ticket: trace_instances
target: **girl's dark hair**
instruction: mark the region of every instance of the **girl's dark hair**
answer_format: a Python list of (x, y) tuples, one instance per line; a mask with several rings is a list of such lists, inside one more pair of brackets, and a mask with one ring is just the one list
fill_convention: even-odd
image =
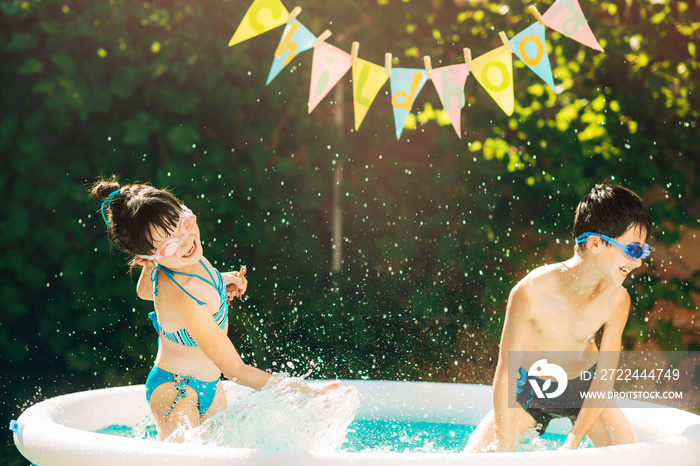
[[(181, 203), (172, 193), (165, 189), (159, 189), (147, 184), (136, 184), (121, 186), (117, 180), (100, 178), (90, 187), (90, 194), (107, 202), (103, 206), (102, 212), (109, 223), (107, 227), (110, 238), (112, 242), (127, 252), (133, 254), (151, 255), (154, 248), (154, 241), (151, 231), (152, 226), (157, 228), (168, 234), (172, 233), (177, 227), (182, 210)], [(118, 189), (118, 193), (111, 197), (109, 196)]]
[[(632, 226), (645, 231), (647, 240), (651, 232), (652, 221), (649, 213), (641, 198), (634, 192), (619, 185), (604, 182), (595, 186), (581, 201), (576, 210), (572, 232), (574, 239), (586, 232), (599, 233), (614, 238), (622, 235)], [(585, 243), (580, 243), (578, 248), (585, 249)]]

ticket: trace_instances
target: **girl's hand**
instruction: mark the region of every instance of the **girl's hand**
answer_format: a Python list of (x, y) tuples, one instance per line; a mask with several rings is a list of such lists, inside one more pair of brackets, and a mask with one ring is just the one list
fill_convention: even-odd
[(227, 300), (229, 303), (235, 298), (242, 298), (247, 288), (247, 280), (245, 277), (246, 271), (246, 267), (242, 266), (239, 272), (228, 272), (221, 274), (226, 284), (227, 292)]
[(352, 386), (342, 385), (341, 381), (338, 380), (330, 382), (324, 383), (320, 385), (312, 384), (311, 389), (315, 394), (320, 395), (327, 395), (331, 394), (335, 392), (340, 395), (348, 396), (353, 395), (357, 392), (356, 388)]
[(341, 394), (349, 395), (355, 393), (356, 391), (355, 387), (342, 385), (341, 381), (335, 380), (336, 381), (324, 382), (314, 382), (310, 383), (300, 382), (286, 382), (286, 387), (297, 390), (302, 393), (322, 396), (331, 394), (334, 392)]

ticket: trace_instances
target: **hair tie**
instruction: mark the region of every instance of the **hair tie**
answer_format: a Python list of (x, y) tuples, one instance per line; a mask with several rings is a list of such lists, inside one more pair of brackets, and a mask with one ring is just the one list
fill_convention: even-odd
[(114, 198), (120, 194), (121, 188), (118, 188), (118, 189), (109, 194), (108, 198), (104, 200), (101, 206), (101, 213), (104, 221), (107, 226), (111, 225), (111, 222), (108, 221), (105, 214), (105, 205), (107, 205), (111, 210), (112, 206), (112, 202)]

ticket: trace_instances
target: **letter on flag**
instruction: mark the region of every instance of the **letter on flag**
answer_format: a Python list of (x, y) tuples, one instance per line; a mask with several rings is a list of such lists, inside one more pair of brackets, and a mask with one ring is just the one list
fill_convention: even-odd
[(459, 138), (461, 139), (461, 110), (465, 105), (465, 98), (464, 87), (470, 71), (466, 64), (459, 64), (442, 67), (432, 70), (431, 78), (443, 106), (449, 116), (453, 126)]
[(308, 109), (309, 114), (313, 111), (318, 104), (346, 73), (352, 65), (351, 55), (336, 47), (325, 42), (321, 42), (314, 47), (311, 75)]
[(288, 23), (284, 30), (279, 44), (275, 51), (270, 71), (267, 80), (266, 85), (270, 83), (283, 68), (289, 64), (294, 57), (303, 52), (312, 48), (316, 37), (302, 24), (298, 20), (294, 19)]
[(261, 34), (284, 24), (288, 22), (289, 13), (280, 0), (255, 0), (246, 13), (243, 19), (236, 30), (229, 43), (229, 47)]
[(472, 60), (472, 73), (477, 80), (492, 97), (504, 111), (508, 115), (512, 115), (514, 108), (514, 97), (512, 63), (512, 54), (505, 46), (501, 46)]
[(509, 41), (514, 53), (522, 61), (547, 84), (556, 92), (552, 74), (551, 66), (547, 52), (545, 42), (545, 26), (537, 22), (529, 26), (514, 37)]
[(388, 79), (385, 67), (374, 64), (362, 59), (356, 58), (352, 66), (353, 93), (355, 125), (355, 130), (358, 130), (370, 106), (381, 88)]
[(574, 40), (598, 51), (604, 51), (594, 36), (584, 16), (579, 4), (578, 0), (557, 0), (542, 16), (546, 26), (551, 28)]
[(417, 96), (427, 81), (428, 76), (426, 71), (421, 69), (397, 68), (392, 68), (390, 76), (391, 102), (393, 108), (397, 141), (399, 139), (404, 128), (406, 120), (411, 110)]

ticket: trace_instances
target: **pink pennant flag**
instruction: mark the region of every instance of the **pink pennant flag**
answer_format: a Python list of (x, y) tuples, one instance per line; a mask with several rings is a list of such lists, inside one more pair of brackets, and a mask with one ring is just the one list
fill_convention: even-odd
[(318, 104), (348, 71), (352, 64), (351, 55), (338, 48), (331, 45), (325, 42), (319, 42), (314, 48), (312, 64), (308, 110), (309, 115), (313, 111)]
[(434, 69), (431, 71), (431, 78), (442, 104), (449, 116), (453, 126), (459, 138), (461, 139), (461, 110), (465, 104), (465, 97), (464, 88), (470, 71), (468, 65), (464, 64), (456, 64)]
[(594, 36), (586, 20), (579, 4), (578, 0), (556, 0), (554, 4), (542, 15), (545, 25), (582, 44), (599, 51), (604, 51)]

